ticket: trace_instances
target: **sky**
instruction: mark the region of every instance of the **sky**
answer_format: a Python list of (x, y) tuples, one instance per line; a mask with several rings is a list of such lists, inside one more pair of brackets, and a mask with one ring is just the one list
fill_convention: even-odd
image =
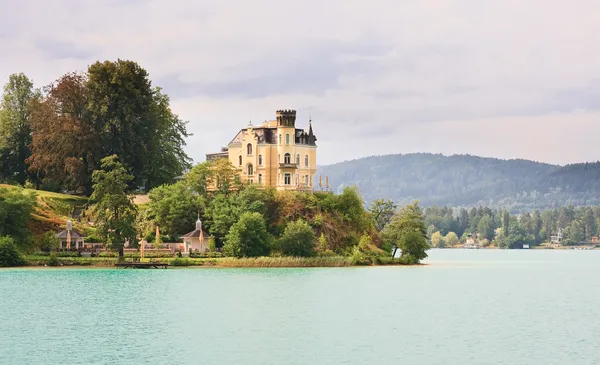
[(205, 153), (216, 152), (228, 143), (240, 128), (275, 118), (276, 109), (297, 109), (297, 127), (307, 128), (310, 115), (317, 139), (319, 166), (372, 155), (420, 152), (479, 155), (502, 158), (522, 158), (558, 164), (600, 160), (600, 48), (598, 44), (600, 4), (598, 0), (505, 0), (501, 1), (471, 0), (310, 0), (296, 1), (276, 0), (166, 1), (130, 0), (58, 0), (47, 2), (30, 0), (0, 0), (0, 82), (5, 83), (11, 73), (25, 72), (39, 88), (72, 71), (83, 71), (94, 61), (125, 59), (136, 61), (149, 72), (153, 85), (162, 87), (170, 97), (172, 109), (186, 122), (194, 135), (187, 140), (187, 151), (196, 162), (203, 162)]

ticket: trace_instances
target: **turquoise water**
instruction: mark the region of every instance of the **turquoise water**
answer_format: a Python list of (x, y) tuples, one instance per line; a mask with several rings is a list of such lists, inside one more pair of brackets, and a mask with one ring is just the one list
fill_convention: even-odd
[(600, 361), (600, 283), (600, 251), (556, 251), (432, 250), (426, 267), (392, 267), (293, 269), (179, 269), (157, 270), (69, 269), (0, 269), (0, 364), (405, 364), (593, 364)]

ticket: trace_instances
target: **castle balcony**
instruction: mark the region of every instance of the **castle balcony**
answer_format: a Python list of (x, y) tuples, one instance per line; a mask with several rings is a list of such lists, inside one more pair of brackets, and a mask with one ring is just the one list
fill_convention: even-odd
[(279, 163), (279, 168), (286, 169), (296, 169), (298, 168), (298, 164), (294, 163)]

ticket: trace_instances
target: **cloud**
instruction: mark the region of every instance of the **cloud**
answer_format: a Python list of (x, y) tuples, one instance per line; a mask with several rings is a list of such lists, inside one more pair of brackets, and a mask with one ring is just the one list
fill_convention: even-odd
[[(83, 3), (75, 0), (60, 0), (52, 3), (27, 0), (16, 2), (3, 1), (0, 17), (0, 78), (6, 80), (11, 72), (25, 72), (41, 87), (68, 71), (84, 69), (95, 60), (134, 59), (149, 71), (154, 85), (162, 86), (171, 97), (173, 109), (187, 121), (195, 135), (188, 140), (188, 149), (193, 158), (201, 162), (205, 153), (217, 150), (248, 122), (274, 118), (275, 109), (297, 108), (300, 126), (306, 127), (310, 112), (319, 141), (319, 164), (378, 153), (411, 152), (471, 153), (501, 157), (520, 157), (557, 163), (600, 159), (600, 151), (586, 147), (600, 108), (600, 49), (596, 47), (600, 24), (597, 20), (600, 4), (594, 0), (571, 2), (548, 0), (486, 2), (471, 0), (392, 1), (312, 0), (296, 3), (265, 0), (194, 1), (95, 0)], [(509, 143), (496, 137), (508, 129), (514, 141)], [(563, 143), (567, 135), (571, 145)]]

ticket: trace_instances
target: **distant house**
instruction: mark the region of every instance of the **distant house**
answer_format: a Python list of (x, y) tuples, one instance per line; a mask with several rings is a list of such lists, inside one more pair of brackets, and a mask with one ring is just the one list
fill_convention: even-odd
[(468, 234), (464, 245), (465, 248), (479, 248), (479, 242), (478, 237), (479, 239), (479, 234), (477, 233), (473, 233), (475, 234)]
[(530, 247), (530, 245), (528, 244), (523, 244), (523, 247), (521, 248), (525, 249), (529, 249)]
[(563, 238), (562, 229), (559, 228), (558, 232), (556, 234), (552, 234), (551, 237), (551, 243), (559, 244), (562, 242)]
[(600, 237), (598, 236), (592, 236), (591, 238), (591, 242), (594, 243), (600, 243)]
[(59, 240), (59, 250), (67, 249), (67, 250), (84, 248), (85, 242), (85, 236), (82, 234), (72, 229), (72, 222), (69, 218), (66, 223), (66, 229), (62, 231), (57, 233), (56, 236)]
[(197, 219), (195, 230), (194, 230), (180, 237), (183, 241), (182, 243), (164, 244), (171, 247), (175, 251), (180, 251), (183, 253), (196, 252), (194, 251), (204, 252), (208, 252), (208, 234), (202, 228), (202, 223), (200, 219)]

